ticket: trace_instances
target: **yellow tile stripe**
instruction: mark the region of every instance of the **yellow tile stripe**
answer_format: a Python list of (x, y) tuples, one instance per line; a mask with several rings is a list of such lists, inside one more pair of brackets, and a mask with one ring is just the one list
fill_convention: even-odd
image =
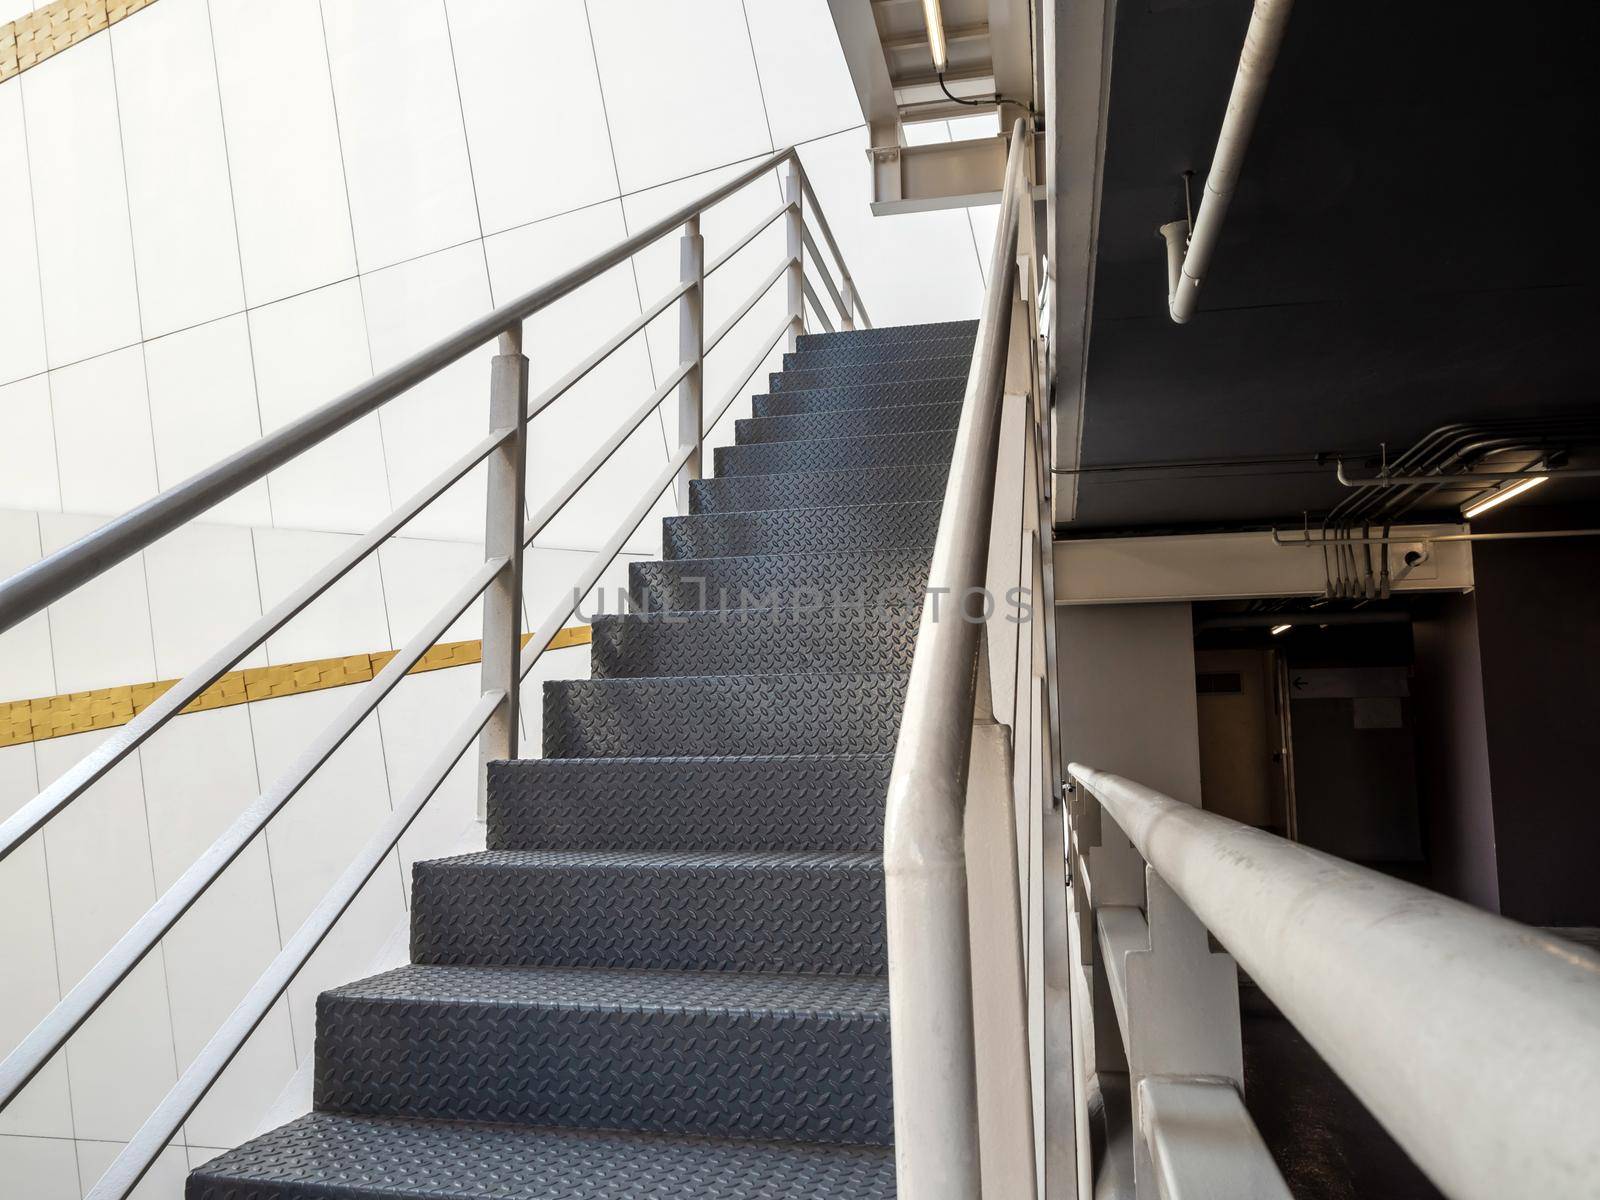
[(0, 27), (0, 81), (10, 78), (122, 20), (150, 4), (154, 0), (57, 0), (50, 4)]
[[(126, 724), (179, 681), (168, 680), (32, 699), (0, 703), (0, 748)], [(395, 650), (230, 671), (181, 711), (190, 713), (338, 687), (369, 681), (393, 659)], [(480, 640), (436, 644), (407, 674), (414, 674), (481, 662)], [(591, 629), (585, 624), (560, 629), (547, 648), (559, 649), (591, 643)], [(533, 634), (523, 634), (522, 642), (525, 647)]]

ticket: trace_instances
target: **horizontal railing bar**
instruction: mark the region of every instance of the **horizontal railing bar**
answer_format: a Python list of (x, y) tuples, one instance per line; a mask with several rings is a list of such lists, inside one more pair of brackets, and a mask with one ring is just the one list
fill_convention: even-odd
[[(818, 227), (843, 276), (850, 277), (849, 268), (831, 230), (822, 207), (815, 194), (798, 152), (793, 159), (800, 168), (800, 178), (805, 200), (811, 212), (815, 214)], [(855, 304), (865, 326), (870, 328), (872, 323), (860, 298), (859, 289), (855, 289)]]
[(556, 605), (524, 645), (519, 677), (524, 680), (568, 619), (572, 616), (635, 531), (675, 480), (679, 470), (688, 459), (694, 448), (691, 443), (680, 447), (633, 508), (623, 519), (606, 542), (590, 559), (585, 571), (571, 593), (571, 602)]
[(723, 323), (706, 341), (701, 355), (708, 355), (754, 306), (785, 273), (796, 260), (788, 257), (762, 282), (758, 285), (738, 310)]
[(0, 1109), (7, 1105), (175, 924), (268, 823), (339, 748), (441, 636), (484, 591), (509, 560), (495, 557), (486, 561), (458, 591), (360, 692), (273, 784), (265, 790), (102, 957), (0, 1065)]
[(720, 403), (710, 421), (703, 426), (703, 435), (708, 435), (716, 428), (733, 404), (742, 394), (753, 376), (791, 325), (791, 318), (786, 315), (770, 336), (764, 347), (752, 359), (736, 385), (730, 388)]
[(1141, 1135), (1147, 1147), (1156, 1182), (1155, 1193), (1165, 1200), (1214, 1200), (1217, 1196), (1237, 1200), (1293, 1200), (1289, 1191), (1241, 1096), (1230, 1081), (1149, 1076), (1138, 1082)]
[(493, 431), (361, 538), (350, 545), (292, 593), (183, 678), (119, 730), (108, 737), (0, 825), (0, 861), (222, 677), (243, 658), (336, 583), (440, 495), (482, 462), (516, 431), (508, 428)]
[(568, 480), (561, 489), (525, 521), (524, 547), (531, 546), (534, 540), (613, 455), (617, 450), (662, 403), (694, 366), (692, 362), (680, 364), (618, 429)]
[(87, 1200), (123, 1200), (131, 1192), (273, 1007), (447, 777), (506, 698), (504, 691), (485, 692), (398, 807), (389, 815), (201, 1051), (89, 1193)]
[(822, 322), (827, 332), (831, 333), (835, 331), (835, 326), (827, 314), (825, 307), (808, 277), (802, 276), (802, 285), (805, 296), (810, 300), (818, 320)]
[(1133, 951), (1142, 951), (1151, 949), (1149, 928), (1143, 913), (1136, 907), (1107, 905), (1095, 910), (1107, 981), (1118, 1023), (1121, 1029), (1124, 1047), (1128, 1045), (1130, 1035), (1127, 1005), (1127, 990), (1126, 953)]
[(501, 306), (432, 345), (204, 470), (0, 583), (0, 633), (303, 453), (548, 305), (570, 293), (793, 156), (791, 147), (762, 159), (732, 179), (550, 281)]
[(1444, 1193), (1459, 1200), (1588, 1194), (1595, 1180), (1594, 1114), (1600, 1111), (1600, 956), (1570, 942), (1184, 803), (1120, 777), (1072, 763), (1068, 770), (1100, 803), (1146, 860)]
[[(852, 317), (842, 295), (827, 268), (826, 261), (818, 249), (808, 226), (802, 224), (802, 235), (804, 243), (812, 259), (812, 265), (816, 273), (820, 275), (828, 292), (834, 301), (835, 307), (842, 317), (847, 319)], [(813, 302), (816, 306), (819, 316), (824, 314), (822, 306), (813, 295)]]
[(787, 203), (782, 203), (769, 214), (764, 217), (735, 244), (715, 259), (705, 268), (703, 275), (708, 278), (788, 211), (793, 206)]
[(678, 284), (666, 294), (628, 323), (581, 363), (543, 391), (530, 402), (527, 416), (530, 421), (584, 378), (597, 366), (630, 339), (635, 336), (695, 284), (690, 280)]

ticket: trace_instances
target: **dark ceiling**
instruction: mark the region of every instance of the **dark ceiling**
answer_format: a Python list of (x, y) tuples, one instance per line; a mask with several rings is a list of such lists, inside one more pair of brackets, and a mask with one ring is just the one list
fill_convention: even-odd
[[(1302, 0), (1296, 7), (1196, 317), (1179, 327), (1166, 316), (1164, 250), (1157, 226), (1183, 215), (1182, 171), (1196, 170), (1196, 199), (1213, 151), (1251, 8), (1249, 0), (1122, 0), (1117, 16), (1082, 459), (1085, 468), (1135, 462), (1376, 453), (1380, 441), (1401, 449), (1446, 422), (1598, 410), (1600, 186), (1585, 180), (1600, 146), (1595, 107), (1600, 4)], [(1078, 531), (1254, 525), (1325, 511), (1344, 494), (1328, 467), (1288, 462), (1215, 471), (1087, 472), (1080, 477)]]

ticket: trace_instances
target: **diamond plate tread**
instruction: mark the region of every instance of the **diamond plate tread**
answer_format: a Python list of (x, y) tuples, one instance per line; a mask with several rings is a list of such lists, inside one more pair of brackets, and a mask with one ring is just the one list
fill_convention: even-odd
[(752, 404), (753, 416), (763, 417), (879, 407), (960, 401), (964, 396), (966, 379), (963, 375), (933, 379), (900, 380), (855, 386), (822, 388), (755, 395)]
[(664, 518), (663, 523), (663, 558), (672, 560), (882, 549), (934, 545), (943, 499), (883, 504), (863, 504), (766, 512), (707, 514)]
[(592, 679), (690, 675), (777, 674), (803, 672), (903, 672), (909, 670), (921, 610), (909, 604), (817, 608), (804, 597), (791, 595), (789, 606), (750, 607), (666, 616), (661, 613), (599, 616), (591, 621), (591, 675)]
[(920, 604), (926, 589), (931, 555), (929, 546), (866, 552), (766, 555), (713, 559), (635, 562), (629, 564), (630, 597), (641, 612), (730, 609), (750, 605), (746, 597), (779, 594), (781, 605), (794, 605), (800, 598), (821, 597), (823, 603), (839, 606), (860, 603), (881, 606), (900, 603)]
[(414, 864), (410, 958), (414, 963), (505, 966), (557, 966), (881, 976), (886, 970), (882, 853), (549, 850), (519, 851), (492, 850)]
[(544, 756), (570, 758), (728, 754), (888, 754), (894, 749), (905, 685), (904, 675), (797, 673), (791, 674), (554, 681), (544, 683)]
[(912, 380), (958, 376), (965, 379), (970, 372), (970, 355), (934, 358), (907, 358), (826, 368), (812, 368), (769, 373), (768, 392), (777, 393), (787, 391), (875, 383), (890, 380)]
[(887, 985), (881, 978), (757, 974), (411, 965), (321, 994), (317, 1003), (316, 1108), (350, 1114), (887, 1145), (892, 1136)]
[(959, 423), (962, 406), (960, 400), (946, 403), (887, 406), (778, 416), (743, 418), (735, 421), (735, 442), (740, 445), (824, 438), (857, 437), (935, 429), (955, 428)]
[(186, 1200), (892, 1200), (895, 1194), (894, 1152), (886, 1147), (730, 1140), (628, 1133), (357, 1117), (315, 1111), (202, 1165), (191, 1173)]
[(787, 352), (782, 356), (782, 370), (842, 366), (919, 357), (971, 357), (976, 336), (963, 334), (949, 337), (924, 339), (909, 343), (845, 343)]
[(714, 453), (715, 473), (717, 477), (863, 469), (897, 465), (939, 463), (948, 466), (952, 456), (956, 433), (953, 427), (948, 429), (844, 438), (837, 438), (715, 447)]
[(802, 472), (694, 480), (690, 486), (690, 505), (692, 514), (765, 511), (829, 507), (850, 504), (871, 504), (942, 499), (948, 475), (948, 464), (930, 463), (857, 470), (806, 473)]
[(715, 851), (844, 851), (881, 852), (884, 803), (892, 755), (740, 756), (517, 760), (489, 764), (487, 844), (491, 849), (573, 849)]
[(963, 320), (821, 333), (803, 334), (798, 337), (796, 349), (801, 352), (844, 344), (871, 344), (927, 341), (961, 336), (975, 340), (978, 322), (974, 320)]

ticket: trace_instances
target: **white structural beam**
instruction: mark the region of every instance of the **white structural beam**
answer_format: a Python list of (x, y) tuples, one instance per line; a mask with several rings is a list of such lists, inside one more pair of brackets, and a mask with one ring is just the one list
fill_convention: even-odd
[[(1276, 545), (1269, 531), (1144, 537), (1057, 539), (1054, 545), (1057, 605), (1158, 602), (1209, 599), (1234, 599), (1324, 594), (1326, 582), (1323, 554), (1316, 545)], [(1470, 542), (1426, 540), (1460, 533), (1456, 525), (1411, 525), (1391, 530), (1391, 559), (1402, 563), (1409, 552), (1423, 555), (1422, 560), (1391, 585), (1394, 591), (1465, 591), (1473, 586)]]
[(901, 145), (904, 141), (897, 104), (885, 54), (872, 6), (859, 0), (829, 0), (829, 8), (864, 117), (869, 127), (871, 145)]
[[(884, 215), (998, 204), (1003, 186), (1009, 139), (1003, 135), (921, 146), (876, 147), (869, 151), (873, 164), (874, 194), (871, 206), (875, 215)], [(1036, 153), (1042, 149), (1041, 141), (1035, 140)], [(1036, 195), (1042, 195), (1042, 188), (1035, 188)]]

